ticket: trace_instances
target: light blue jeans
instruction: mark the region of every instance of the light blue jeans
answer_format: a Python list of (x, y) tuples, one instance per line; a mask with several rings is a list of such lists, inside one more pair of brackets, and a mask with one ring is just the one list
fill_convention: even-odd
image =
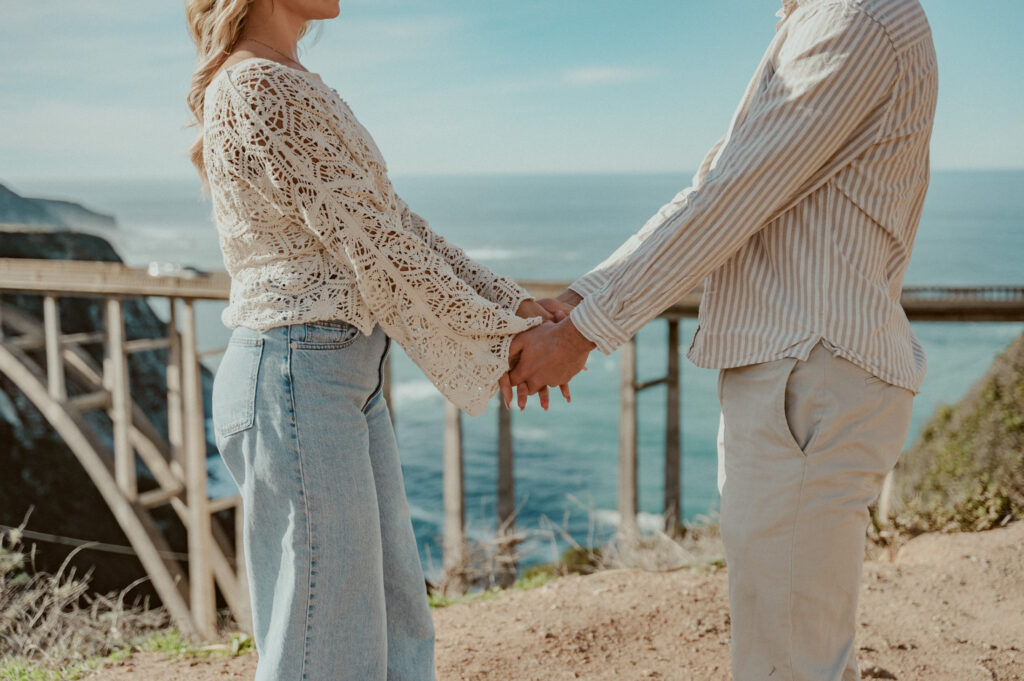
[(434, 677), (434, 631), (404, 487), (396, 441), (382, 387), (382, 366), (391, 342), (378, 327), (369, 337), (341, 321), (287, 325), (261, 333), (242, 327), (235, 329), (213, 384), (213, 416), (219, 450), (242, 495), (244, 514), (244, 546), (253, 614), (254, 636), (259, 656), (256, 681), (431, 681)]

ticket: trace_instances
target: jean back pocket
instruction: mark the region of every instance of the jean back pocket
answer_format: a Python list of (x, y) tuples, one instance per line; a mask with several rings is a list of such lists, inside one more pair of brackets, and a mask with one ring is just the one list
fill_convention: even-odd
[(213, 388), (212, 405), (214, 427), (218, 436), (228, 436), (248, 429), (254, 425), (257, 382), (264, 341), (260, 338), (232, 337), (216, 374)]

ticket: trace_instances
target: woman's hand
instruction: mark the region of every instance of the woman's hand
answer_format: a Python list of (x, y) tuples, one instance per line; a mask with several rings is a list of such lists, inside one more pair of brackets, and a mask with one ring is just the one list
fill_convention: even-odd
[[(543, 323), (552, 322), (557, 323), (567, 316), (571, 306), (567, 306), (564, 310), (553, 306), (549, 307), (541, 304), (531, 298), (520, 302), (516, 315), (522, 318), (542, 317)], [(513, 388), (509, 379), (509, 374), (507, 373), (499, 379), (499, 385), (506, 408), (510, 410), (513, 399)], [(518, 394), (517, 402), (520, 409), (525, 410), (529, 393), (526, 384), (524, 384), (516, 387)], [(545, 410), (549, 410), (550, 400), (548, 387), (543, 387), (538, 391), (541, 407)], [(558, 387), (567, 403), (571, 401), (571, 394), (568, 383)]]
[(545, 321), (555, 321), (554, 314), (541, 305), (534, 299), (527, 299), (522, 301), (516, 311), (516, 315), (522, 318), (540, 317)]

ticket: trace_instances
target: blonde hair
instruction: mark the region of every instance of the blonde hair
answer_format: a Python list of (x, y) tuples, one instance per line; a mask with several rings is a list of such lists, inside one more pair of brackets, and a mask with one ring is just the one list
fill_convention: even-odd
[(187, 99), (187, 103), (195, 118), (193, 124), (200, 127), (199, 137), (190, 148), (190, 158), (206, 187), (207, 181), (203, 153), (204, 94), (213, 77), (222, 66), (241, 36), (252, 0), (185, 0), (185, 12), (189, 31), (197, 49), (197, 68), (192, 77)]

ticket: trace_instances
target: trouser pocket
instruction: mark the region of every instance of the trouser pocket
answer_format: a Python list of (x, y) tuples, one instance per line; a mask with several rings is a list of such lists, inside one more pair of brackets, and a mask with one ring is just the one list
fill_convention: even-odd
[(212, 398), (212, 413), (215, 433), (219, 439), (239, 433), (252, 427), (254, 422), (257, 382), (264, 341), (260, 338), (232, 337), (215, 376)]

